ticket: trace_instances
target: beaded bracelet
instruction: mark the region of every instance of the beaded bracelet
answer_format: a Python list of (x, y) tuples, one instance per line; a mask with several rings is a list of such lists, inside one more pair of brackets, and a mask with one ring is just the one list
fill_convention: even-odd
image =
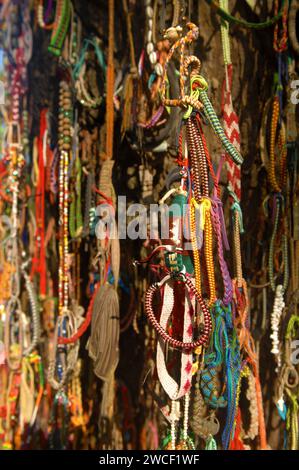
[[(37, 8), (37, 20), (38, 24), (42, 29), (51, 30), (52, 30), (54, 26), (54, 22), (48, 24), (44, 18), (44, 13), (43, 0), (39, 0), (39, 2)], [(49, 4), (46, 14), (52, 7), (52, 0), (49, 3)]]
[(75, 87), (77, 91), (77, 95), (78, 99), (82, 105), (91, 108), (95, 108), (99, 107), (102, 102), (102, 96), (97, 97), (91, 96), (86, 87), (84, 79), (86, 75), (86, 58), (88, 51), (88, 47), (90, 46), (94, 48), (97, 60), (100, 67), (105, 74), (106, 70), (106, 66), (103, 53), (100, 48), (98, 41), (95, 37), (91, 39), (84, 39), (79, 61), (74, 66), (72, 74), (75, 81)]
[(21, 270), (25, 281), (25, 285), (28, 295), (31, 309), (32, 321), (32, 332), (33, 330), (32, 339), (30, 345), (23, 351), (23, 355), (26, 356), (30, 355), (35, 349), (38, 344), (40, 337), (40, 318), (38, 308), (37, 300), (35, 290), (33, 284), (30, 279), (30, 277), (25, 270), (26, 266), (27, 266), (28, 262), (22, 263)]
[[(74, 371), (76, 364), (80, 345), (79, 341), (68, 345), (60, 345), (58, 341), (60, 331), (63, 330), (64, 335), (68, 333), (68, 337), (72, 337), (75, 330), (77, 330), (76, 319), (70, 311), (69, 311), (64, 314), (59, 316), (57, 320), (54, 333), (53, 344), (50, 355), (48, 370), (48, 381), (55, 390), (63, 390), (71, 373)], [(62, 352), (65, 354), (65, 368), (61, 364), (57, 364), (57, 359)], [(68, 323), (66, 328), (63, 323)], [(56, 378), (56, 373), (58, 377)]]
[(56, 10), (54, 26), (51, 37), (50, 44), (47, 50), (56, 56), (60, 56), (63, 44), (68, 31), (69, 24), (71, 16), (71, 0), (58, 0)]
[[(212, 323), (209, 311), (205, 303), (190, 279), (182, 273), (177, 273), (175, 274), (168, 274), (159, 282), (155, 283), (151, 286), (150, 286), (145, 295), (145, 311), (151, 324), (162, 337), (164, 341), (170, 344), (174, 348), (187, 350), (194, 349), (202, 345), (207, 344), (212, 327)], [(161, 326), (157, 320), (152, 307), (153, 297), (156, 292), (160, 290), (163, 285), (172, 278), (176, 278), (182, 280), (194, 295), (202, 310), (204, 318), (204, 329), (200, 337), (197, 341), (186, 343), (172, 338)]]
[[(8, 303), (6, 307), (5, 328), (4, 335), (5, 353), (6, 359), (8, 366), (11, 371), (16, 371), (20, 369), (22, 360), (23, 352), (23, 334), (22, 315), (21, 306), (19, 298), (12, 296)], [(11, 318), (13, 314), (16, 314), (18, 318), (18, 329), (18, 340), (13, 343), (12, 340), (14, 338), (14, 334), (11, 330)]]

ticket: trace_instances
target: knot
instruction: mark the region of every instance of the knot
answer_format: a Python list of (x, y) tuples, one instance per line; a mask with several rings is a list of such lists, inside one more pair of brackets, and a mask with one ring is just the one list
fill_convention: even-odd
[(204, 77), (200, 75), (196, 75), (191, 78), (191, 87), (193, 88), (195, 87), (201, 89), (198, 91), (202, 92), (207, 90), (208, 88), (208, 84)]
[(190, 96), (186, 96), (181, 100), (183, 104), (188, 104), (188, 109), (182, 118), (188, 119), (193, 111), (194, 108), (199, 111), (205, 106), (199, 101), (200, 93), (206, 91), (208, 87), (208, 84), (204, 78), (200, 75), (198, 73), (200, 66), (200, 61), (196, 57), (192, 56), (185, 61), (184, 68), (184, 72), (187, 76), (187, 68), (193, 63), (197, 64), (195, 68), (191, 73), (190, 86), (191, 92)]
[(191, 201), (191, 205), (193, 205), (195, 209), (195, 210), (199, 211), (200, 215), (200, 229), (203, 230), (204, 230), (206, 219), (206, 213), (211, 210), (211, 202), (209, 198), (202, 198), (202, 199), (199, 204), (196, 200), (197, 199), (192, 198)]
[(193, 205), (195, 209), (199, 210), (200, 208), (199, 202), (198, 204), (195, 198), (191, 198), (191, 205)]
[(205, 226), (206, 220), (206, 213), (211, 211), (211, 202), (209, 198), (203, 198), (201, 202), (201, 227), (203, 231)]
[(186, 26), (188, 27), (189, 31), (186, 36), (186, 40), (187, 42), (191, 42), (197, 39), (198, 39), (199, 33), (199, 29), (194, 23), (190, 22), (188, 22)]
[(239, 200), (239, 199), (232, 188), (230, 187), (226, 188), (228, 189), (228, 192), (232, 199), (237, 203), (241, 202)]
[(166, 30), (163, 36), (164, 38), (165, 39), (166, 39), (172, 44), (179, 40), (181, 36), (182, 32), (182, 28), (179, 26), (175, 27), (171, 27)]
[(235, 221), (235, 216), (236, 212), (237, 212), (239, 216), (238, 220), (239, 224), (239, 227), (240, 233), (244, 233), (243, 217), (241, 208), (239, 202), (234, 202), (234, 203), (231, 208), (231, 209), (233, 213), (233, 221)]
[(220, 198), (216, 195), (214, 196), (212, 196), (212, 204), (214, 209), (217, 209), (219, 207), (223, 207), (223, 204)]

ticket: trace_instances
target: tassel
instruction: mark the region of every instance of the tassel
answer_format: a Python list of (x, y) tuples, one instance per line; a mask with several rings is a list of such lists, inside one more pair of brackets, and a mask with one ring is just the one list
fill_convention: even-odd
[(101, 423), (102, 418), (107, 418), (108, 420), (112, 420), (114, 411), (115, 384), (114, 376), (113, 372), (110, 377), (104, 382), (102, 390), (102, 396), (101, 407), (99, 417), (99, 425), (100, 427)]
[(111, 269), (113, 274), (114, 280), (114, 286), (116, 290), (118, 285), (119, 280), (120, 258), (120, 245), (118, 237), (118, 233), (116, 223), (116, 221), (115, 221), (112, 239), (111, 240)]
[(214, 436), (209, 436), (206, 442), (205, 450), (213, 450), (211, 451), (217, 450), (217, 444), (214, 438), (212, 437)]
[(34, 408), (34, 372), (32, 367), (27, 358), (23, 358), (22, 365), (21, 379), (20, 392), (20, 428), (23, 433), (26, 424), (30, 423), (33, 414)]
[[(112, 172), (115, 161), (107, 160), (102, 163), (102, 164), (99, 182), (100, 191), (95, 190), (99, 195), (99, 204), (105, 203), (107, 205), (111, 206), (110, 226), (111, 232), (109, 235), (109, 239), (110, 245), (108, 249), (110, 248), (110, 252), (106, 258), (111, 262), (111, 269), (113, 274), (115, 289), (118, 285), (119, 276), (120, 256), (120, 245), (119, 243), (117, 226), (114, 214), (114, 210), (115, 202), (116, 198), (112, 182)], [(102, 239), (101, 244), (103, 251), (107, 251), (106, 241)], [(109, 260), (109, 255), (111, 256)]]
[(131, 15), (128, 4), (127, 0), (123, 0), (123, 9), (126, 16), (127, 32), (128, 39), (130, 52), (130, 71), (127, 76), (125, 81), (124, 90), (123, 118), (121, 128), (121, 140), (123, 140), (125, 133), (133, 128), (134, 106), (134, 87), (138, 74), (135, 58), (135, 52), (133, 36), (132, 31), (132, 26)]
[(134, 82), (136, 78), (136, 74), (129, 73), (126, 78), (124, 88), (123, 114), (123, 117), (121, 127), (121, 141), (125, 137), (126, 132), (132, 130), (133, 126), (133, 121), (132, 106), (134, 95)]
[(105, 284), (100, 287), (97, 293), (94, 301), (91, 325), (91, 334), (86, 347), (90, 356), (93, 361), (94, 369), (94, 373), (101, 379), (105, 381), (110, 379), (116, 368), (119, 360), (119, 304), (116, 290), (109, 284)]
[(239, 407), (237, 414), (235, 432), (234, 437), (230, 445), (230, 450), (236, 450), (234, 451), (241, 450), (245, 450), (243, 443), (240, 436), (241, 432), (241, 421), (242, 423), (241, 416), (241, 412)]
[(224, 449), (228, 449), (234, 432), (234, 424), (236, 412), (236, 407), (237, 385), (239, 381), (240, 373), (240, 352), (239, 345), (236, 334), (235, 330), (232, 330), (231, 334), (227, 337), (226, 348), (226, 378), (227, 408), (227, 415), (225, 427), (223, 431), (222, 437), (222, 441)]

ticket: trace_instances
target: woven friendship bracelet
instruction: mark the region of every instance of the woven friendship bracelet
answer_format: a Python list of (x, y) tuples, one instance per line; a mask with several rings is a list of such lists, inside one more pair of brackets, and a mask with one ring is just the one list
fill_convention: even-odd
[[(190, 389), (192, 381), (192, 351), (190, 350), (181, 352), (181, 360), (180, 383), (179, 385), (170, 375), (167, 369), (165, 355), (166, 343), (162, 337), (159, 337), (157, 348), (157, 371), (159, 379), (166, 393), (167, 393), (171, 400), (177, 400), (183, 397)], [(190, 299), (186, 294), (185, 299), (184, 314), (183, 341), (186, 343), (192, 339), (192, 334), (193, 330), (192, 319), (195, 308), (195, 297), (191, 292)], [(164, 289), (162, 313), (160, 319), (160, 325), (165, 331), (174, 306), (174, 295), (173, 288), (168, 281)]]

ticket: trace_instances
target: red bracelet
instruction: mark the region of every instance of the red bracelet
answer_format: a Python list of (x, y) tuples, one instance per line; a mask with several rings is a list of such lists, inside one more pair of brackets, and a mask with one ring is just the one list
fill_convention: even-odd
[(91, 322), (92, 314), (93, 307), (96, 295), (99, 289), (100, 285), (98, 285), (95, 289), (95, 290), (89, 304), (85, 319), (74, 335), (70, 337), (63, 337), (59, 336), (58, 339), (58, 344), (68, 344), (75, 343), (85, 332), (89, 326)]
[(157, 320), (152, 307), (152, 303), (153, 297), (156, 291), (160, 290), (164, 283), (168, 281), (169, 279), (175, 277), (172, 275), (168, 275), (163, 278), (163, 280), (150, 286), (145, 295), (145, 311), (150, 322), (164, 341), (170, 344), (174, 348), (188, 350), (192, 349), (193, 350), (202, 345), (207, 344), (212, 327), (212, 323), (209, 311), (203, 299), (190, 279), (181, 273), (180, 275), (187, 286), (194, 294), (199, 303), (204, 315), (204, 330), (200, 337), (197, 341), (186, 343), (172, 338), (161, 326)]

